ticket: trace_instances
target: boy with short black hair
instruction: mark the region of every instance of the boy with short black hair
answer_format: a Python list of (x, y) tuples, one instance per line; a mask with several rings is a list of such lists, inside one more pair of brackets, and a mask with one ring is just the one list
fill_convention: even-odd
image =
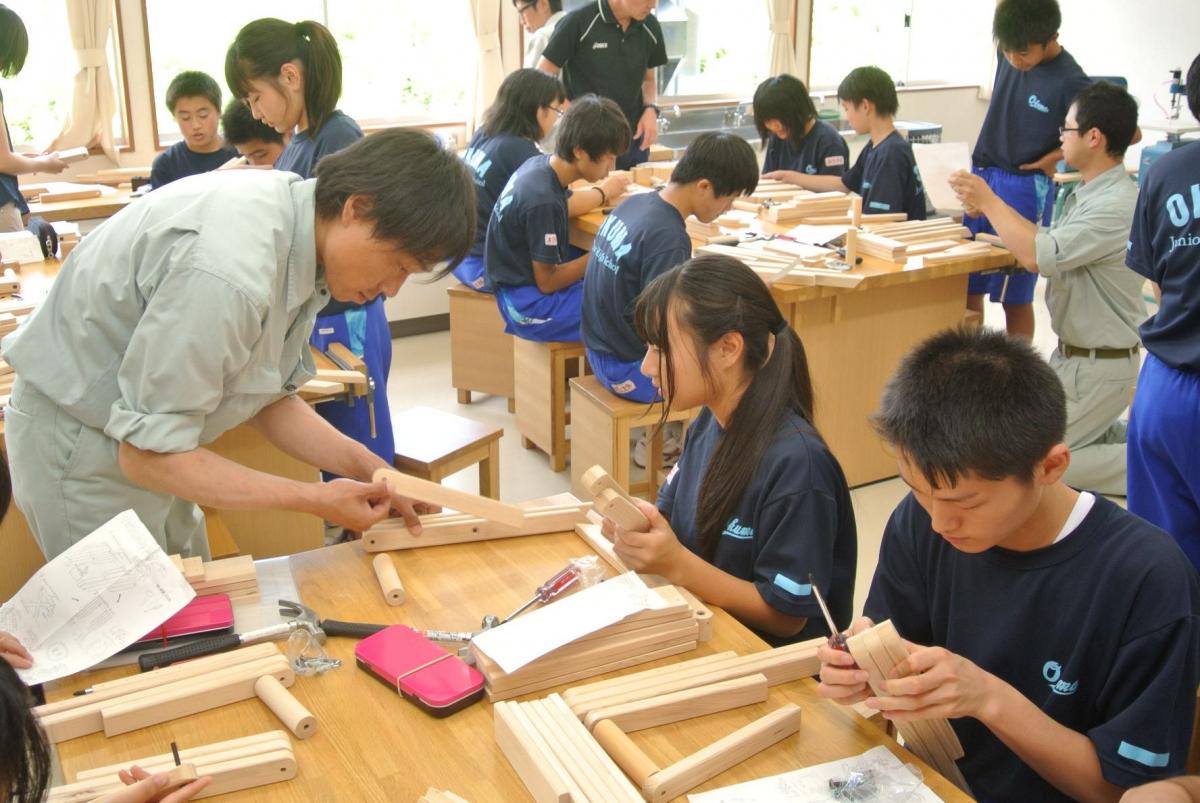
[(588, 253), (576, 254), (569, 244), (567, 186), (581, 178), (594, 183), (607, 177), (619, 155), (629, 147), (630, 129), (620, 108), (613, 101), (590, 95), (576, 99), (561, 120), (554, 153), (529, 159), (512, 176), (495, 205), (489, 222), (485, 247), (486, 272), (508, 332), (527, 339), (550, 342), (579, 340), (582, 281), (588, 260)]
[(974, 795), (981, 800), (1115, 800), (1123, 788), (1180, 773), (1187, 758), (1200, 665), (1200, 581), (1182, 553), (1165, 533), (1098, 495), (1073, 490), (1060, 480), (1071, 459), (1065, 443), (1065, 394), (1057, 375), (1025, 341), (987, 330), (957, 330), (934, 335), (906, 357), (884, 391), (875, 427), (897, 453), (900, 476), (913, 489), (888, 520), (864, 616), (852, 628), (853, 633), (889, 618), (908, 643), (908, 655), (889, 676), (877, 697), (866, 686), (867, 676), (848, 655), (823, 645), (820, 694), (847, 703), (863, 700), (896, 721), (949, 717), (966, 755), (957, 762)]
[(894, 127), (893, 119), (898, 109), (898, 99), (894, 83), (888, 74), (878, 67), (868, 66), (853, 69), (839, 85), (838, 96), (847, 119), (857, 134), (871, 136), (851, 169), (841, 176), (809, 175), (795, 171), (775, 171), (764, 174), (764, 178), (782, 180), (812, 191), (851, 191), (863, 196), (863, 212), (870, 214), (905, 213), (909, 220), (924, 220), (926, 216), (925, 192), (911, 146)]
[(596, 236), (583, 283), (582, 336), (590, 364), (599, 381), (614, 394), (648, 404), (659, 399), (658, 390), (639, 369), (647, 347), (634, 330), (633, 313), (638, 294), (657, 276), (691, 258), (692, 246), (684, 221), (691, 215), (708, 224), (727, 211), (738, 196), (752, 194), (758, 183), (757, 161), (753, 149), (743, 139), (728, 133), (708, 132), (693, 141), (673, 171), (669, 184), (661, 192), (643, 193), (625, 200), (608, 216)]
[(216, 169), (240, 154), (225, 144), (218, 133), (217, 125), (221, 106), (221, 90), (215, 81), (205, 73), (197, 71), (184, 71), (177, 75), (168, 86), (166, 94), (166, 105), (177, 123), (182, 139), (157, 156), (152, 163), (151, 186), (156, 189), (178, 179)]
[[(1052, 177), (1062, 156), (1058, 130), (1073, 99), (1090, 81), (1076, 61), (1057, 41), (1062, 16), (1057, 0), (1000, 0), (993, 17), (993, 34), (999, 53), (992, 98), (973, 153), (973, 168), (1003, 201), (1027, 219), (1046, 227), (1051, 221), (1055, 194)], [(1008, 333), (1032, 338), (1034, 330), (1033, 297), (1037, 275), (1018, 271), (1015, 275), (1000, 272), (971, 274), (968, 287), (968, 308), (982, 313), (984, 293), (1004, 306)], [(974, 233), (996, 233), (986, 216), (966, 214), (963, 223)]]
[(246, 160), (249, 165), (271, 167), (285, 147), (284, 136), (274, 129), (255, 119), (247, 103), (235, 98), (227, 106), (221, 117), (221, 126), (226, 142), (237, 150)]

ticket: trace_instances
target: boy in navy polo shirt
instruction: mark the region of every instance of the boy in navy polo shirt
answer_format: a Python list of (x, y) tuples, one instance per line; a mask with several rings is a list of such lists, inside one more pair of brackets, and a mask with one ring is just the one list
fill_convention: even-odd
[(852, 168), (840, 177), (832, 175), (812, 175), (789, 170), (781, 170), (765, 173), (764, 178), (786, 181), (813, 191), (852, 191), (862, 196), (864, 213), (906, 213), (908, 220), (924, 220), (926, 216), (925, 192), (911, 146), (894, 127), (893, 118), (898, 109), (898, 100), (894, 83), (888, 74), (878, 67), (868, 66), (852, 70), (838, 87), (838, 97), (849, 122), (858, 134), (869, 134), (870, 138)]
[(1185, 556), (1164, 532), (1099, 496), (1069, 488), (1061, 479), (1071, 460), (1063, 439), (1066, 420), (1065, 391), (1052, 369), (1026, 342), (997, 332), (958, 330), (934, 335), (908, 355), (885, 389), (875, 424), (897, 454), (900, 475), (913, 491), (893, 512), (884, 533), (878, 564), (862, 617), (851, 630), (857, 634), (874, 622), (890, 619), (909, 644), (908, 654), (874, 697), (850, 655), (822, 646), (821, 695), (847, 703), (862, 700), (894, 720), (949, 718), (966, 754), (957, 762), (975, 797), (984, 801), (1115, 800), (1124, 788), (1181, 773), (1187, 757), (1200, 664), (1200, 582)]
[[(1061, 13), (1057, 0), (1001, 0), (994, 13), (993, 34), (1000, 53), (991, 101), (973, 153), (973, 168), (1006, 204), (1029, 220), (1048, 227), (1054, 204), (1053, 174), (1062, 155), (1058, 130), (1076, 94), (1090, 82), (1073, 57), (1058, 42)], [(1004, 306), (1008, 333), (1032, 338), (1034, 329), (1033, 297), (1037, 274), (1020, 271), (1014, 274), (999, 273), (971, 274), (968, 287), (968, 308), (982, 313), (984, 293)], [(974, 233), (996, 233), (986, 216), (966, 214), (963, 223)]]
[(588, 253), (575, 256), (569, 243), (567, 187), (575, 180), (602, 181), (613, 168), (617, 156), (629, 146), (630, 130), (623, 113), (613, 101), (590, 95), (577, 99), (563, 116), (553, 154), (528, 159), (512, 176), (492, 210), (485, 243), (485, 261), (488, 283), (492, 286), (507, 332), (523, 338), (547, 342), (580, 340), (580, 310)]
[(221, 117), (221, 126), (226, 142), (245, 158), (249, 165), (267, 167), (272, 166), (284, 149), (286, 143), (282, 134), (254, 118), (248, 104), (235, 98), (227, 106)]
[(849, 150), (847, 142), (832, 125), (820, 119), (805, 84), (793, 75), (783, 74), (763, 81), (756, 90), (753, 101), (754, 120), (765, 150), (762, 172), (767, 175), (779, 171), (793, 171), (809, 175), (842, 176), (847, 169)]
[(660, 398), (657, 389), (639, 369), (647, 347), (634, 330), (633, 314), (636, 301), (643, 288), (660, 274), (690, 259), (692, 246), (684, 222), (691, 214), (707, 224), (729, 210), (737, 196), (752, 194), (758, 183), (757, 159), (750, 145), (732, 133), (708, 132), (693, 141), (672, 173), (670, 184), (659, 193), (638, 194), (620, 204), (607, 218), (595, 238), (584, 281), (581, 331), (590, 364), (599, 381), (614, 394), (647, 404)]
[[(1200, 311), (1195, 299), (1200, 292), (1200, 143), (1190, 143), (1156, 160), (1143, 178), (1129, 240), (1126, 265), (1153, 282), (1161, 308), (1142, 325), (1140, 333), (1147, 352), (1137, 385), (1128, 432), (1128, 509), (1174, 535), (1195, 566), (1200, 570), (1200, 462), (1195, 445), (1200, 442)], [(1188, 70), (1186, 86), (1191, 113), (1200, 120), (1200, 56)]]
[(214, 170), (240, 154), (225, 144), (218, 133), (218, 123), (221, 105), (221, 90), (214, 80), (204, 72), (186, 71), (177, 75), (168, 86), (166, 94), (166, 105), (177, 123), (182, 139), (154, 158), (151, 170), (151, 186), (156, 189), (180, 178)]

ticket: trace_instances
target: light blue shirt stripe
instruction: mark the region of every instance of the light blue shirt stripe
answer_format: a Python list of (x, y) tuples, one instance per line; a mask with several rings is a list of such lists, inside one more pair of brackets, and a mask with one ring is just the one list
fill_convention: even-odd
[(773, 581), (774, 585), (796, 596), (809, 596), (812, 592), (811, 584), (801, 584), (782, 574), (777, 573)]
[(1117, 752), (1120, 756), (1153, 768), (1160, 768), (1168, 766), (1170, 758), (1170, 753), (1156, 753), (1123, 741), (1119, 745)]

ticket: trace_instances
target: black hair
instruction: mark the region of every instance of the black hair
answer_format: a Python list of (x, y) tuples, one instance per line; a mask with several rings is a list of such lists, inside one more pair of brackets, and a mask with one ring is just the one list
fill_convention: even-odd
[[(667, 324), (673, 313), (681, 331), (692, 338), (706, 382), (712, 382), (705, 356), (708, 347), (730, 331), (741, 335), (744, 343), (744, 368), (753, 376), (716, 447), (701, 482), (696, 520), (700, 555), (711, 562), (723, 528), (735, 510), (764, 453), (790, 411), (813, 423), (813, 391), (804, 347), (760, 277), (740, 261), (724, 255), (700, 255), (659, 276), (642, 291), (636, 302), (635, 325), (640, 338), (659, 350), (666, 375), (663, 421), (671, 408), (671, 389), (676, 386)], [(769, 344), (774, 333), (774, 348)]]
[(1188, 100), (1188, 105), (1193, 117), (1200, 121), (1200, 55), (1198, 55), (1192, 63), (1187, 73), (1186, 80), (1186, 92)]
[(234, 99), (227, 105), (221, 117), (221, 126), (224, 138), (228, 144), (235, 146), (256, 140), (268, 143), (283, 143), (283, 135), (271, 127), (254, 118), (252, 113), (246, 102)]
[(993, 19), (993, 37), (999, 49), (1004, 52), (1015, 52), (1023, 50), (1032, 45), (1046, 45), (1060, 30), (1062, 19), (1061, 10), (1057, 0), (1001, 0), (996, 7)]
[(782, 74), (765, 80), (757, 87), (753, 100), (753, 109), (755, 125), (765, 148), (772, 134), (764, 125), (768, 120), (777, 120), (787, 128), (789, 141), (794, 145), (799, 146), (809, 122), (817, 117), (817, 111), (805, 85), (801, 80), (789, 74)]
[(168, 85), (165, 96), (166, 105), (169, 111), (174, 114), (176, 104), (182, 99), (188, 97), (202, 97), (209, 101), (218, 112), (221, 108), (221, 89), (215, 80), (206, 73), (199, 71), (183, 71), (175, 76)]
[(575, 160), (574, 148), (581, 148), (591, 160), (598, 160), (607, 154), (623, 155), (629, 147), (631, 136), (629, 124), (620, 108), (614, 101), (591, 94), (586, 94), (574, 99), (559, 124), (555, 149), (555, 155), (572, 164)]
[[(548, 0), (549, 6), (552, 12), (555, 13), (562, 11), (562, 0)], [(512, 0), (514, 7), (518, 7), (527, 2), (532, 2), (536, 4), (536, 0)]]
[(544, 138), (537, 117), (538, 111), (542, 108), (565, 102), (567, 96), (564, 85), (559, 78), (535, 69), (518, 69), (505, 78), (498, 89), (495, 101), (485, 112), (482, 128), (488, 137), (507, 134), (538, 142)]
[(25, 25), (17, 13), (6, 5), (0, 4), (0, 76), (9, 77), (19, 74), (23, 67), (28, 53), (28, 35)]
[(427, 266), (446, 261), (450, 264), (437, 272), (438, 278), (458, 265), (473, 245), (476, 231), (475, 188), (469, 170), (460, 158), (443, 148), (432, 134), (416, 129), (388, 129), (364, 138), (342, 150), (321, 158), (316, 167), (315, 203), (317, 216), (325, 220), (336, 218), (351, 195), (363, 195), (370, 199), (364, 218), (373, 224), (373, 238), (391, 242)]
[(839, 100), (847, 100), (856, 105), (865, 100), (872, 102), (877, 114), (884, 116), (895, 115), (899, 107), (898, 99), (894, 82), (888, 73), (876, 66), (863, 66), (853, 70), (842, 80), (837, 92)]
[(706, 132), (695, 139), (688, 147), (671, 174), (670, 181), (677, 184), (689, 184), (705, 178), (712, 183), (714, 194), (719, 197), (736, 194), (749, 196), (756, 190), (759, 179), (759, 170), (757, 158), (752, 147), (742, 137), (726, 132)]
[(1106, 151), (1112, 157), (1122, 159), (1137, 129), (1138, 108), (1136, 100), (1122, 87), (1105, 81), (1096, 81), (1079, 91), (1072, 102), (1075, 108), (1076, 126), (1080, 135), (1095, 127), (1105, 136), (1107, 142)]
[(309, 20), (293, 23), (274, 18), (262, 18), (249, 23), (241, 29), (227, 52), (225, 64), (226, 81), (236, 98), (245, 98), (248, 94), (248, 81), (254, 79), (276, 81), (283, 64), (299, 60), (303, 71), (305, 109), (312, 133), (316, 132), (336, 108), (342, 89), (342, 63), (337, 43), (330, 31), (318, 22)]
[(1012, 478), (1031, 482), (1036, 465), (1064, 438), (1066, 427), (1066, 394), (1056, 374), (1027, 341), (992, 330), (954, 329), (939, 333), (922, 342), (905, 357), (884, 390), (879, 410), (872, 419), (876, 430), (935, 487), (952, 487), (969, 473), (991, 481)]
[(0, 659), (0, 799), (16, 801), (42, 801), (49, 784), (51, 767), (51, 755), (49, 745), (31, 710), (33, 702), (28, 688), (7, 661)]

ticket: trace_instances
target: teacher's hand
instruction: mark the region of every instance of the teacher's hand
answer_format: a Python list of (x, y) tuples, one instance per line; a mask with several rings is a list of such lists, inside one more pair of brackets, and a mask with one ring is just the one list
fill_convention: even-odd
[(4, 631), (0, 631), (0, 657), (16, 669), (27, 669), (33, 665), (32, 656), (16, 637)]
[(343, 478), (314, 486), (317, 497), (314, 512), (326, 520), (356, 532), (362, 532), (388, 516), (393, 506), (394, 498), (384, 482), (365, 483)]

